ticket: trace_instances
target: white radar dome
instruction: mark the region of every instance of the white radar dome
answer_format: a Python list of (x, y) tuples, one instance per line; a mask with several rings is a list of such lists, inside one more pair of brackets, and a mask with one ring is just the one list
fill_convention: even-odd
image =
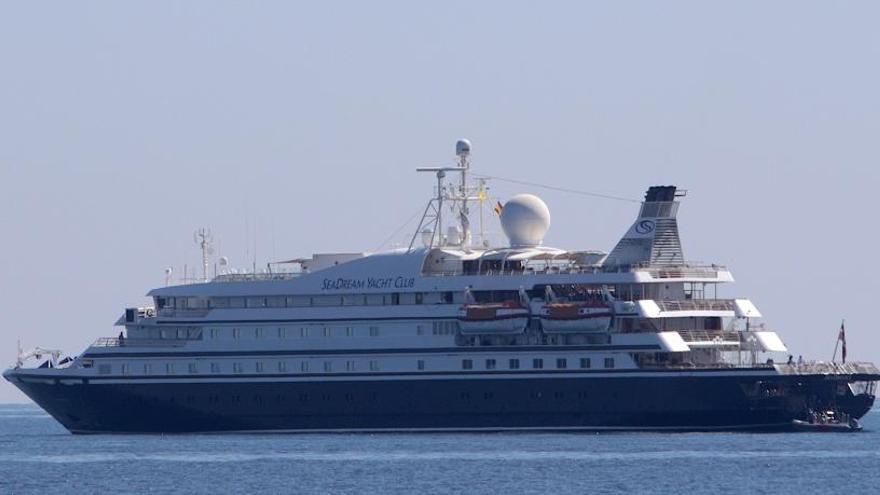
[(543, 200), (533, 194), (521, 194), (515, 196), (503, 205), (500, 217), (503, 230), (509, 240), (512, 247), (528, 247), (541, 245), (544, 237), (550, 226), (550, 212)]

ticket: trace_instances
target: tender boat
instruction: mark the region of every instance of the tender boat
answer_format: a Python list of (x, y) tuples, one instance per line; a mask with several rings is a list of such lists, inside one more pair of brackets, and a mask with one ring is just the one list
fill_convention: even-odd
[(466, 304), (461, 307), (458, 319), (460, 331), (464, 334), (519, 334), (524, 332), (529, 320), (529, 310), (517, 301), (504, 301), (506, 302), (480, 304), (476, 303)]
[(540, 312), (540, 318), (542, 327), (545, 332), (553, 333), (606, 332), (610, 327), (613, 314), (610, 306), (603, 302), (551, 302), (543, 305)]
[(847, 422), (812, 422), (796, 419), (792, 421), (792, 427), (797, 431), (820, 432), (832, 432), (845, 433), (862, 431), (863, 427), (857, 420), (853, 419)]

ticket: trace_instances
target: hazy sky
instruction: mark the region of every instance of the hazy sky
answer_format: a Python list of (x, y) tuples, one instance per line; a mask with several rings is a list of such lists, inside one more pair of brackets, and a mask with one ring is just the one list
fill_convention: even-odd
[[(324, 251), (373, 251), (431, 195), (432, 178), (413, 172), (416, 166), (449, 163), (458, 137), (472, 139), (474, 169), (485, 174), (638, 198), (650, 184), (676, 184), (690, 191), (679, 214), (686, 256), (730, 266), (738, 283), (720, 290), (721, 297), (750, 297), (796, 355), (829, 360), (841, 318), (846, 317), (850, 359), (880, 361), (880, 339), (875, 328), (878, 287), (873, 277), (878, 243), (877, 190), (880, 185), (880, 5), (876, 2), (325, 2), (3, 2), (0, 8), (0, 364), (14, 363), (17, 339), (78, 354), (97, 337), (118, 334), (112, 324), (125, 307), (143, 303), (146, 290), (164, 283), (164, 267), (199, 263), (191, 232), (200, 225), (213, 228), (222, 253), (236, 266), (248, 266), (255, 243), (258, 263)], [(497, 182), (492, 191), (502, 199), (519, 192), (536, 192), (549, 204), (554, 222), (545, 243), (562, 248), (610, 250), (636, 214), (636, 204), (596, 199)], [(0, 402), (25, 399), (3, 380)]]

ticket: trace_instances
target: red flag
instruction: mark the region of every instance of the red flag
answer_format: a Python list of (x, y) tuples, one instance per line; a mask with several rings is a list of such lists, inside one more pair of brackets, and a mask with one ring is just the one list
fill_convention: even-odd
[(839, 334), (838, 339), (842, 344), (842, 363), (845, 364), (847, 351), (846, 348), (846, 341), (845, 332), (844, 321), (842, 321)]

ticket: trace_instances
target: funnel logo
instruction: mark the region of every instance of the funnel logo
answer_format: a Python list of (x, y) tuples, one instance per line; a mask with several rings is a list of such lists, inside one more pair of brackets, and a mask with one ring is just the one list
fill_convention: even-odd
[(635, 228), (635, 232), (639, 234), (648, 234), (654, 231), (655, 225), (653, 221), (649, 220), (642, 220), (636, 224)]

